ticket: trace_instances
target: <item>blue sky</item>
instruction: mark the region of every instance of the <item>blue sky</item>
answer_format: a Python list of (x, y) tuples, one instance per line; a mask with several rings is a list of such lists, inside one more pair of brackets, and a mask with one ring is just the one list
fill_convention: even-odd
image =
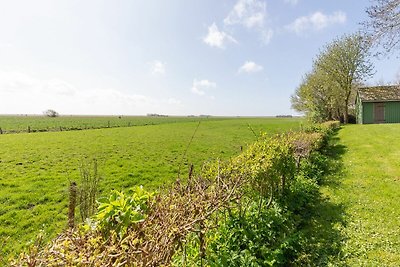
[[(15, 1), (0, 1), (0, 114), (39, 114), (50, 107), (61, 114), (126, 115), (142, 115), (153, 113), (176, 115), (204, 114), (238, 116), (263, 116), (295, 113), (290, 107), (290, 96), (299, 84), (303, 75), (311, 69), (312, 61), (323, 46), (342, 34), (355, 32), (366, 18), (365, 10), (371, 1), (325, 0), (165, 0), (108, 1), (94, 0), (81, 1), (69, 0)], [(391, 59), (374, 60), (377, 74), (367, 83), (388, 82), (400, 81), (400, 62), (394, 55)]]

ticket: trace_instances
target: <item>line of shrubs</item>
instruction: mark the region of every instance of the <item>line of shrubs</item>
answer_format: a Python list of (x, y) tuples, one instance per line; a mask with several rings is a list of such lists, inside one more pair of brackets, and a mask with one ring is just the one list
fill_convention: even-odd
[(315, 216), (315, 207), (322, 200), (319, 185), (326, 171), (327, 158), (322, 151), (327, 148), (330, 136), (340, 127), (340, 122), (327, 122), (323, 124), (306, 127), (300, 131), (290, 132), (273, 136), (261, 135), (257, 141), (236, 157), (228, 161), (218, 161), (205, 164), (199, 173), (190, 172), (186, 179), (178, 180), (170, 187), (158, 193), (150, 193), (141, 188), (137, 188), (125, 193), (114, 191), (109, 198), (101, 202), (97, 212), (92, 218), (74, 229), (68, 229), (48, 244), (37, 243), (11, 264), (15, 266), (228, 266), (289, 266), (320, 265), (338, 251), (324, 251), (326, 258), (315, 252), (315, 242), (309, 234), (309, 228)]

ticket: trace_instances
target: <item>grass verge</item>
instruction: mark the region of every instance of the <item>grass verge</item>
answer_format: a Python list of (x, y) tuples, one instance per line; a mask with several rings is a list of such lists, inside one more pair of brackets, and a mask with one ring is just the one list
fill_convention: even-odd
[(399, 232), (400, 226), (400, 148), (397, 142), (400, 130), (400, 124), (381, 124), (379, 125), (349, 125), (342, 128), (337, 137), (343, 164), (342, 172), (336, 175), (330, 184), (324, 188), (325, 195), (338, 205), (345, 208), (345, 217), (346, 225), (341, 230), (346, 239), (343, 245), (343, 253), (342, 258), (348, 266), (400, 266), (400, 236)]

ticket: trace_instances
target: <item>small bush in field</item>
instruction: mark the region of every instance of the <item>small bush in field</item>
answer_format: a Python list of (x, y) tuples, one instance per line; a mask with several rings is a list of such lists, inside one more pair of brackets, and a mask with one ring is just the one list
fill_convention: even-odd
[(58, 117), (59, 115), (59, 113), (52, 109), (49, 109), (43, 112), (45, 116), (50, 117)]

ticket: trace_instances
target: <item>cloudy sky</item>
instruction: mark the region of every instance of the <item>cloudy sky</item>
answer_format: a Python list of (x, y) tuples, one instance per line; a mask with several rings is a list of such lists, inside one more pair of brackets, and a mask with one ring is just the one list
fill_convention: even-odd
[[(303, 75), (310, 70), (313, 59), (324, 45), (336, 37), (359, 29), (359, 22), (366, 19), (365, 8), (371, 4), (369, 0), (198, 0), (121, 0), (113, 1), (91, 0), (26, 0), (0, 1), (0, 114), (39, 114), (50, 107), (62, 114), (108, 114), (141, 115), (152, 113), (183, 115), (194, 114), (258, 116), (295, 113), (290, 107), (290, 96), (299, 84)], [(390, 59), (375, 60), (377, 74), (368, 82), (373, 84), (379, 81), (389, 82), (400, 79), (400, 62), (394, 57)]]

